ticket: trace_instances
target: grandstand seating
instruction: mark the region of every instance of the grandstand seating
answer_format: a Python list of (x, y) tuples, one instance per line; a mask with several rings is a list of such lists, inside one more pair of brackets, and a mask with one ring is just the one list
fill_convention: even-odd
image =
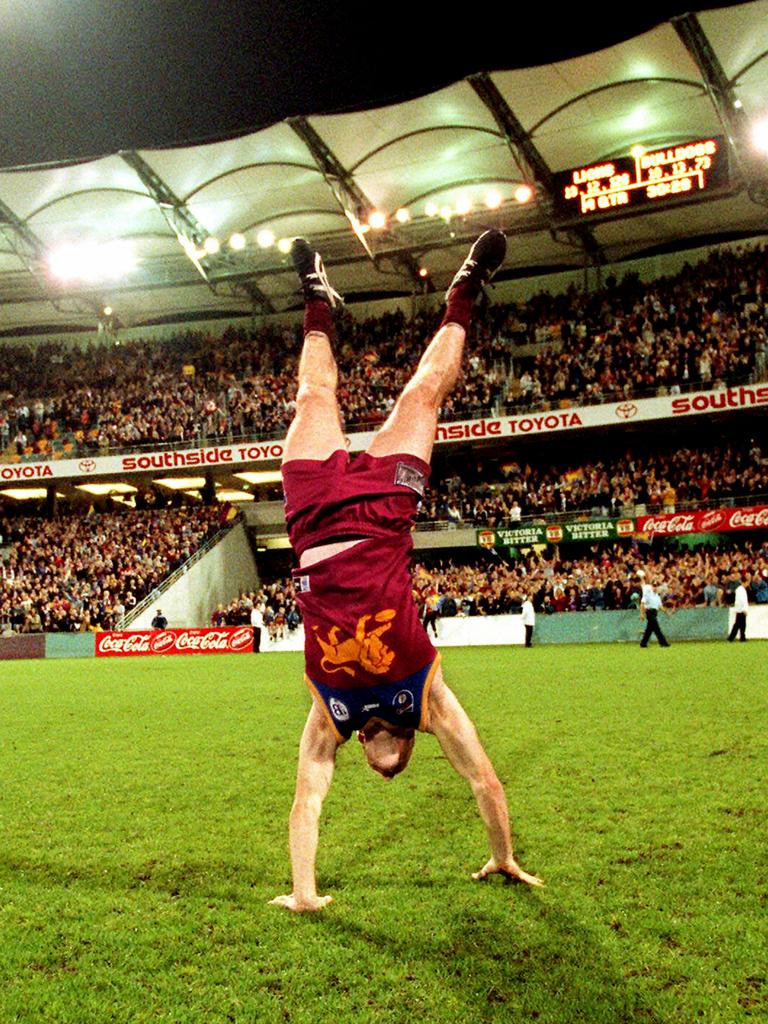
[(0, 531), (7, 546), (0, 564), (0, 628), (1, 632), (84, 631), (117, 627), (129, 611), (221, 528), (221, 508), (190, 508), (169, 511), (129, 511), (118, 513), (67, 516), (53, 520), (25, 517), (0, 521)]
[[(462, 379), (442, 410), (442, 419), (471, 418), (491, 411), (557, 407), (724, 385), (765, 378), (768, 361), (765, 249), (715, 250), (707, 260), (672, 277), (645, 284), (632, 274), (592, 295), (572, 290), (558, 297), (544, 293), (523, 304), (491, 305), (480, 311), (474, 325)], [(299, 327), (272, 324), (253, 334), (229, 327), (219, 339), (200, 332), (183, 331), (167, 340), (132, 341), (116, 346), (71, 347), (62, 342), (4, 346), (8, 370), (7, 394), (0, 404), (0, 450), (23, 459), (159, 444), (203, 443), (222, 438), (278, 436), (286, 431), (295, 403), (295, 366), (300, 344)], [(422, 313), (409, 320), (400, 311), (357, 322), (347, 311), (339, 323), (340, 402), (347, 426), (373, 427), (384, 419), (436, 325), (435, 315)]]

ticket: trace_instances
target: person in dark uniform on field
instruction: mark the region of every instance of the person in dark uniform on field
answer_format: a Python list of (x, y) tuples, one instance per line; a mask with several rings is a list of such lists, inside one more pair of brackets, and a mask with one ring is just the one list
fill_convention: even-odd
[(151, 622), (151, 628), (154, 629), (162, 630), (167, 628), (168, 624), (167, 618), (163, 615), (162, 610), (158, 608), (154, 617)]
[(658, 618), (659, 612), (662, 608), (662, 600), (652, 583), (645, 583), (643, 589), (643, 593), (640, 605), (640, 615), (646, 622), (646, 627), (639, 646), (646, 648), (651, 636), (655, 634), (660, 646), (665, 647), (670, 646), (659, 625)]
[(351, 459), (347, 451), (337, 401), (337, 369), (332, 350), (333, 312), (342, 302), (329, 283), (319, 254), (303, 239), (294, 240), (292, 254), (305, 296), (304, 342), (299, 365), (296, 413), (286, 439), (282, 467), (289, 537), (300, 562), (293, 579), (305, 626), (306, 681), (314, 697), (300, 745), (296, 792), (289, 822), (293, 891), (270, 902), (295, 912), (319, 910), (332, 900), (316, 893), (315, 867), (321, 807), (332, 780), (338, 747), (356, 732), (370, 768), (389, 780), (407, 767), (418, 730), (435, 734), (449, 763), (470, 783), (489, 836), (491, 857), (474, 879), (497, 873), (535, 887), (544, 883), (524, 870), (514, 860), (505, 793), (466, 712), (443, 680), (439, 657), (418, 617), (410, 576), (411, 529), (426, 485), (440, 406), (457, 379), (475, 298), (503, 260), (507, 242), (500, 231), (484, 233), (475, 243), (448, 290), (446, 315), (412, 377), (366, 452)]

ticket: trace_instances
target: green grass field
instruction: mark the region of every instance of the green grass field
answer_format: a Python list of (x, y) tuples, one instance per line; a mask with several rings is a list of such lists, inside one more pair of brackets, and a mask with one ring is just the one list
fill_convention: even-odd
[(290, 890), (286, 840), (298, 738), (308, 706), (298, 655), (2, 663), (0, 667), (0, 1023), (218, 1022), (528, 1022), (547, 1024), (642, 1022), (751, 1022), (768, 1020), (768, 910), (766, 645), (676, 644), (669, 651), (622, 646), (458, 649), (444, 651), (445, 676), (468, 708), (507, 787), (519, 860), (548, 881), (544, 891), (469, 879), (489, 853), (470, 791), (451, 771), (431, 737), (420, 737), (409, 771), (388, 784), (365, 767), (357, 743), (344, 747), (322, 821), (319, 887), (336, 901), (319, 915), (294, 916), (266, 904), (272, 896)]

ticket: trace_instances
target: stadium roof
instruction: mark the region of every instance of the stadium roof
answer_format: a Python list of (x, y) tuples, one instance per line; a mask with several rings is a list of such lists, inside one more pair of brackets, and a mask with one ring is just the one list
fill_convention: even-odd
[[(759, 157), (751, 142), (752, 124), (768, 115), (768, 0), (753, 3), (685, 15), (603, 51), (529, 69), (482, 72), (426, 96), (378, 109), (291, 118), (251, 134), (202, 146), (122, 152), (90, 161), (0, 171), (0, 334), (93, 328), (106, 304), (125, 326), (293, 309), (299, 301), (288, 257), (274, 244), (261, 247), (258, 233), (269, 230), (276, 240), (304, 234), (320, 245), (338, 288), (349, 299), (407, 295), (425, 288), (444, 289), (472, 236), (494, 224), (515, 235), (505, 274), (515, 277), (618, 261), (667, 249), (768, 233), (768, 154)], [(716, 139), (718, 167), (697, 164), (695, 153), (677, 177), (689, 185), (672, 185), (674, 152), (662, 169), (670, 193), (658, 201), (579, 214), (574, 201), (564, 204), (558, 172), (616, 162), (616, 175), (636, 144), (660, 153), (686, 142)], [(51, 276), (47, 255), (59, 247), (79, 242), (130, 244), (138, 261), (135, 269), (118, 282), (58, 284)], [(386, 214), (386, 228), (365, 230), (372, 211)], [(515, 196), (521, 185), (533, 187), (535, 199), (523, 204)], [(244, 236), (245, 248), (235, 251), (227, 242), (234, 232)], [(221, 241), (218, 253), (204, 251), (208, 236)], [(394, 214), (407, 209), (411, 219), (401, 224)]]

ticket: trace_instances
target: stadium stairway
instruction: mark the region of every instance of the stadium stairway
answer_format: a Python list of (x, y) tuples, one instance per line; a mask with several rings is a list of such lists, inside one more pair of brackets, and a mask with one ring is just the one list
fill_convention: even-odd
[(136, 629), (149, 628), (158, 608), (162, 608), (171, 628), (210, 626), (211, 612), (221, 603), (228, 604), (244, 592), (249, 593), (259, 589), (258, 571), (244, 521), (241, 517), (233, 526), (218, 533), (170, 576), (126, 617), (123, 628)]

